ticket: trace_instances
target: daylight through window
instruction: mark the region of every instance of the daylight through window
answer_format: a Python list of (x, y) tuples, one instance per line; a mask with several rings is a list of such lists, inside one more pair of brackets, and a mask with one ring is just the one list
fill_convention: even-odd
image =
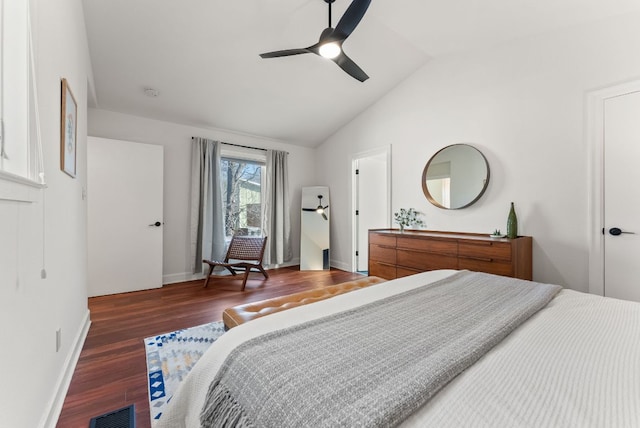
[(264, 163), (251, 160), (222, 157), (221, 162), (221, 168), (224, 212), (225, 222), (225, 234), (228, 240), (235, 234), (239, 235), (262, 236), (262, 194), (264, 170)]

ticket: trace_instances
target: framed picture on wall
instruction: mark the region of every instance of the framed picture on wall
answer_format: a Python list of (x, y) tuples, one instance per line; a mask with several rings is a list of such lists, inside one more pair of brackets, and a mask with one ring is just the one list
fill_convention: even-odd
[(66, 79), (63, 78), (61, 84), (61, 168), (65, 173), (74, 178), (76, 177), (77, 124), (77, 104), (75, 99)]

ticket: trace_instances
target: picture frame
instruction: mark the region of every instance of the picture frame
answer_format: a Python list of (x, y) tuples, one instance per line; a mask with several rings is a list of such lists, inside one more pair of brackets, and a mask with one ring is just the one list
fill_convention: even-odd
[(64, 77), (61, 82), (61, 127), (60, 131), (61, 143), (61, 170), (73, 178), (76, 178), (77, 130), (77, 104), (67, 80)]

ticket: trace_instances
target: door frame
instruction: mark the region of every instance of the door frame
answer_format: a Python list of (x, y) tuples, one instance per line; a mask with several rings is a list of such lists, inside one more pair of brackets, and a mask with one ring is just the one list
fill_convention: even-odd
[(640, 91), (640, 80), (634, 80), (595, 90), (587, 93), (586, 130), (588, 153), (588, 176), (590, 180), (588, 200), (588, 214), (589, 264), (589, 293), (604, 296), (604, 260), (605, 254), (603, 229), (604, 225), (604, 128), (604, 103), (608, 99), (617, 97)]
[(352, 232), (351, 247), (351, 272), (357, 272), (357, 267), (356, 248), (358, 248), (358, 220), (356, 214), (356, 210), (358, 206), (358, 188), (356, 172), (358, 160), (365, 158), (380, 155), (384, 155), (386, 159), (387, 173), (386, 211), (387, 215), (387, 226), (389, 226), (391, 221), (392, 167), (391, 157), (392, 149), (392, 145), (382, 147), (352, 154), (351, 159), (351, 228)]

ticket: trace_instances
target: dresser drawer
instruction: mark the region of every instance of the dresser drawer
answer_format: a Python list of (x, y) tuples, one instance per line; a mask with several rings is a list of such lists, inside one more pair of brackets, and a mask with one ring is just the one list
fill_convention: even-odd
[(458, 261), (460, 270), (467, 270), (487, 273), (506, 276), (513, 276), (513, 267), (511, 263), (505, 262), (484, 260), (460, 257)]
[(420, 239), (405, 237), (397, 237), (397, 249), (403, 249), (416, 250), (455, 256), (458, 251), (458, 243), (454, 240), (430, 239)]
[(370, 233), (369, 236), (369, 243), (383, 246), (396, 247), (396, 237), (394, 236), (386, 235), (382, 234)]
[(424, 270), (410, 269), (412, 268), (397, 267), (396, 270), (396, 274), (397, 278), (405, 277), (419, 273), (424, 272)]
[(396, 253), (396, 262), (399, 267), (406, 267), (424, 271), (440, 269), (458, 269), (458, 261), (457, 257), (431, 253), (426, 252), (398, 249)]
[(374, 261), (377, 261), (392, 264), (396, 264), (396, 252), (395, 248), (384, 247), (377, 245), (370, 245), (369, 250), (369, 258)]
[(511, 260), (511, 244), (508, 242), (474, 241), (466, 241), (460, 240), (458, 244), (458, 255), (462, 257), (498, 260), (507, 261), (507, 262)]
[(375, 276), (390, 280), (396, 278), (396, 266), (388, 264), (376, 262), (369, 259), (369, 270), (368, 274), (371, 276)]

